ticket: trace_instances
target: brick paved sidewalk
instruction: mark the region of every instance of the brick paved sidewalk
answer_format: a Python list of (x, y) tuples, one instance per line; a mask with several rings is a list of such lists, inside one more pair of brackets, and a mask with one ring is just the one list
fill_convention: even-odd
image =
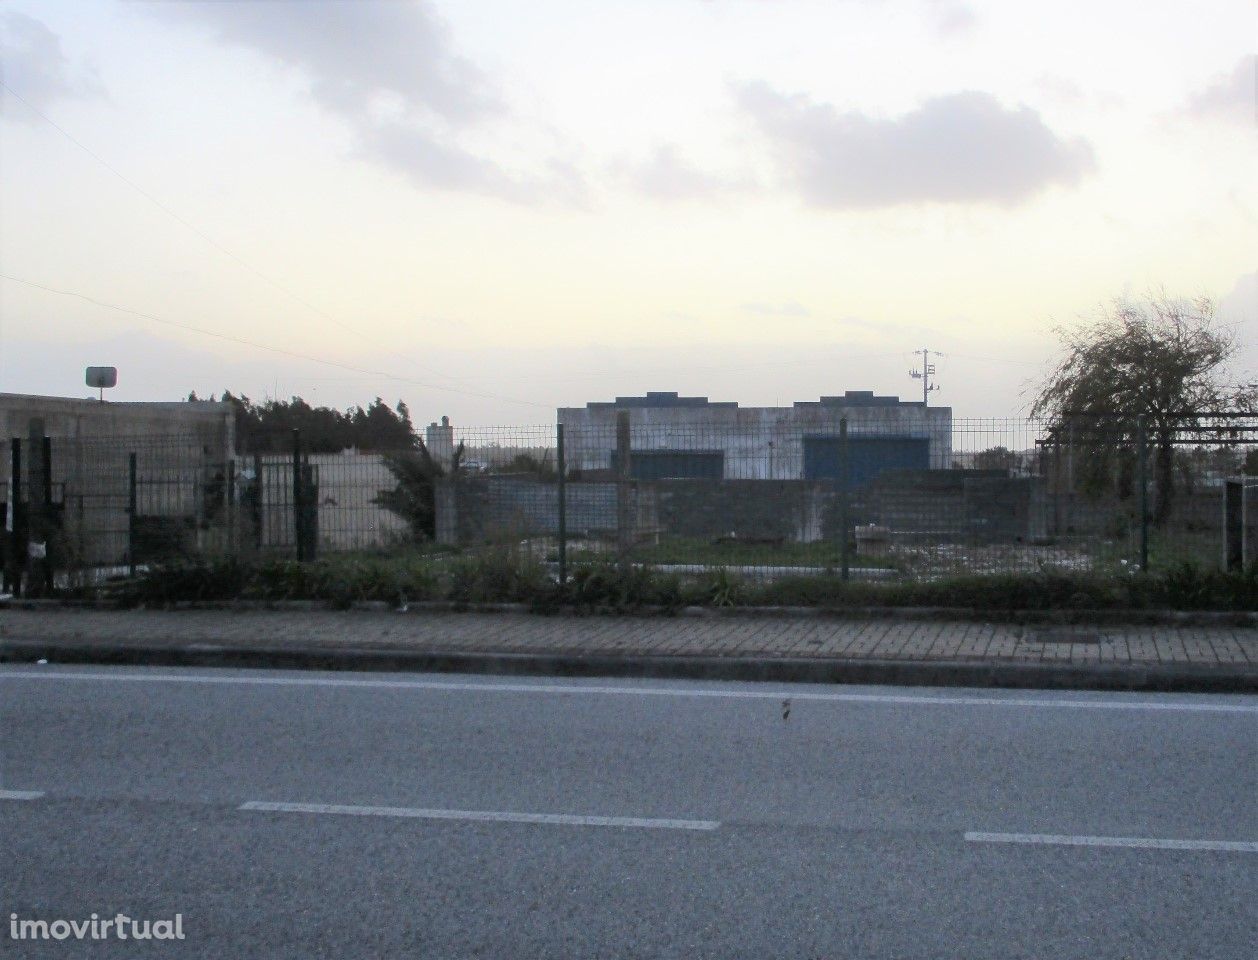
[(54, 608), (38, 610), (0, 609), (0, 641), (32, 641), (110, 645), (217, 645), (235, 647), (349, 648), (416, 652), (740, 657), (944, 662), (1093, 664), (1140, 666), (1154, 664), (1217, 668), (1258, 666), (1258, 629), (1220, 626), (1142, 626), (1066, 627), (876, 619), (617, 616), (539, 616), (517, 613), (409, 613), (374, 611), (264, 611), (258, 610), (114, 611)]

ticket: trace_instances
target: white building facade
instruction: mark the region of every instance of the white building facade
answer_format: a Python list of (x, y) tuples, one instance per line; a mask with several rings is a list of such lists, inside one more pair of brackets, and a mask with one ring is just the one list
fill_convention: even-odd
[[(558, 420), (564, 427), (567, 469), (592, 474), (616, 470), (617, 420), (625, 412), (630, 424), (631, 475), (641, 479), (752, 479), (775, 480), (837, 479), (841, 461), (846, 458), (849, 481), (859, 483), (889, 469), (947, 469), (952, 460), (952, 410), (865, 391), (849, 391), (841, 396), (828, 396), (783, 407), (743, 407), (733, 402), (713, 402), (704, 397), (686, 397), (673, 393), (652, 393), (558, 410)], [(841, 450), (840, 437), (843, 420), (847, 430), (847, 447)]]

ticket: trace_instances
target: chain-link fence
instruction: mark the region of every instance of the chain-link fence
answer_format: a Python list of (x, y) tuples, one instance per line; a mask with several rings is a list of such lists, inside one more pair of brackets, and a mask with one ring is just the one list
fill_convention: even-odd
[(724, 569), (747, 577), (828, 576), (866, 580), (1055, 570), (1104, 573), (1167, 568), (1185, 561), (1212, 568), (1254, 563), (1258, 512), (1258, 419), (1180, 415), (1172, 424), (1118, 416), (1070, 416), (1051, 423), (1022, 419), (961, 419), (913, 423), (872, 412), (822, 421), (750, 416), (719, 425), (613, 410), (598, 422), (490, 429), (430, 426), (425, 442), (404, 450), (320, 452), (296, 434), (269, 437), (232, 456), (196, 437), (13, 440), (0, 464), (5, 499), (3, 548), (6, 589), (37, 592), (88, 582), (175, 558), (282, 556), (305, 560), (337, 554), (451, 554), (505, 545), (549, 566), (557, 578), (589, 563), (649, 568), (685, 575)]

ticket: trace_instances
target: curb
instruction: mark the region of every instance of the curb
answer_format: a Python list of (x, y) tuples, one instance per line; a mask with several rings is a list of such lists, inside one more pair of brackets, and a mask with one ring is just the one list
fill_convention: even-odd
[(104, 645), (21, 640), (0, 642), (0, 663), (37, 663), (248, 668), (301, 670), (465, 673), (567, 677), (602, 677), (950, 687), (995, 687), (1017, 689), (1072, 689), (1157, 692), (1258, 693), (1258, 668), (1221, 668), (1182, 664), (1112, 665), (954, 661), (908, 661), (819, 658), (756, 658), (734, 657), (487, 653), (299, 647), (239, 647), (202, 644)]
[(227, 600), (181, 601), (158, 607), (123, 607), (114, 602), (94, 600), (20, 599), (0, 600), (0, 609), (43, 610), (197, 610), (303, 612), (395, 612), (401, 614), (447, 613), (528, 614), (540, 616), (646, 616), (745, 619), (862, 619), (1059, 625), (1212, 626), (1258, 628), (1258, 612), (1113, 609), (1010, 610), (954, 607), (807, 607), (792, 606), (752, 607), (713, 607), (691, 606), (676, 608), (649, 606), (626, 608), (565, 606), (541, 611), (526, 603), (463, 603), (444, 601), (411, 602), (402, 608), (385, 601), (354, 601), (348, 608), (326, 600)]

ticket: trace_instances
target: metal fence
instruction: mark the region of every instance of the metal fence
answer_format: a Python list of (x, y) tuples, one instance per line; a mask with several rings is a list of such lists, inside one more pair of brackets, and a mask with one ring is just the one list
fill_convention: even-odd
[(1258, 419), (1234, 417), (1183, 417), (1171, 431), (1131, 417), (1073, 417), (1054, 423), (1020, 419), (955, 419), (945, 433), (905, 431), (903, 423), (869, 414), (823, 426), (755, 419), (720, 426), (611, 412), (602, 422), (491, 429), (444, 427), (416, 449), (390, 451), (311, 452), (299, 434), (268, 438), (257, 450), (229, 454), (194, 437), (13, 440), (0, 467), (5, 498), (3, 548), (6, 589), (39, 592), (123, 573), (172, 558), (271, 555), (307, 560), (336, 554), (455, 552), (506, 544), (550, 565), (559, 577), (586, 563), (644, 566), (685, 575), (723, 569), (759, 579), (809, 574), (867, 580), (1054, 570), (1116, 572), (1166, 568), (1185, 561), (1213, 568), (1254, 562), (1258, 519)]

